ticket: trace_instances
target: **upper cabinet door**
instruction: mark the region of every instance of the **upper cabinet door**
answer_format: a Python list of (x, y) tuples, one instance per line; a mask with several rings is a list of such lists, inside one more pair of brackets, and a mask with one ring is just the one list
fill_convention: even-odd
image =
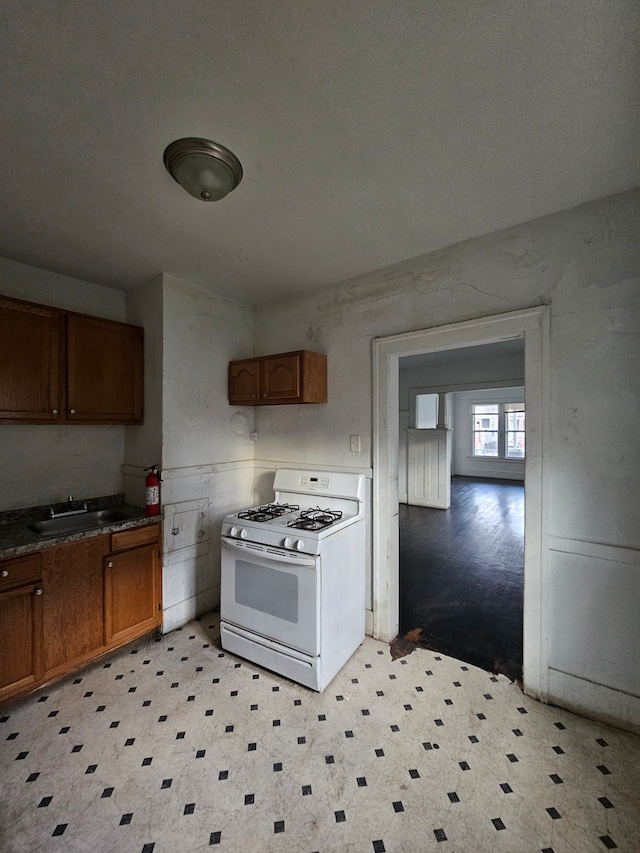
[(262, 358), (262, 391), (261, 398), (263, 402), (278, 401), (295, 401), (301, 399), (301, 385), (300, 354), (294, 353)]
[(236, 362), (231, 362), (229, 366), (229, 402), (233, 405), (255, 405), (259, 398), (259, 386), (260, 364), (259, 360), (244, 360)]
[(55, 309), (0, 297), (0, 421), (45, 422), (56, 422), (62, 416), (60, 400), (59, 373), (60, 355), (60, 332), (61, 314)]
[(139, 327), (89, 316), (69, 314), (67, 318), (67, 410), (65, 414), (68, 421), (103, 423), (141, 424), (143, 420), (143, 330)]

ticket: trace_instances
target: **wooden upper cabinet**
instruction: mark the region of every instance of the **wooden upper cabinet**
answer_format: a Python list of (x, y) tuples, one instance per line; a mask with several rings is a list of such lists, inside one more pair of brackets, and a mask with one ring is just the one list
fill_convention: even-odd
[(64, 311), (0, 296), (0, 423), (27, 423), (142, 424), (143, 418), (143, 328), (132, 325)]
[(66, 416), (69, 421), (116, 423), (142, 423), (143, 391), (143, 332), (141, 328), (127, 324), (76, 314), (68, 314), (67, 319), (67, 409)]
[(262, 401), (271, 403), (273, 401), (280, 402), (284, 400), (295, 401), (299, 400), (301, 395), (301, 359), (298, 354), (283, 354), (263, 358), (261, 362), (261, 369)]
[(54, 309), (0, 297), (0, 422), (56, 422), (62, 415), (60, 401), (60, 379), (59, 374), (62, 313)]
[(327, 403), (327, 359), (326, 355), (303, 350), (232, 362), (229, 366), (229, 402), (233, 405), (275, 405), (305, 403)]
[(234, 404), (241, 405), (254, 405), (258, 402), (260, 387), (260, 360), (245, 360), (229, 363), (229, 401)]

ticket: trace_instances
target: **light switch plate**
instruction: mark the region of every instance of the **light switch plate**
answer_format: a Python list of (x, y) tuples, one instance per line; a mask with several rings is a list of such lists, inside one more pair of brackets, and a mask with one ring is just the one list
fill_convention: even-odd
[(350, 451), (357, 453), (361, 452), (361, 435), (350, 435)]

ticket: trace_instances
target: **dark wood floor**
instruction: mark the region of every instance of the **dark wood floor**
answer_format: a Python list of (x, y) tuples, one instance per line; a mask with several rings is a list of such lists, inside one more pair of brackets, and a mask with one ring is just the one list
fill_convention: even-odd
[(399, 522), (400, 540), (400, 637), (494, 672), (500, 672), (516, 680), (522, 680), (522, 642), (524, 563), (524, 485), (520, 482), (453, 477), (451, 487), (452, 506), (447, 510), (401, 505)]

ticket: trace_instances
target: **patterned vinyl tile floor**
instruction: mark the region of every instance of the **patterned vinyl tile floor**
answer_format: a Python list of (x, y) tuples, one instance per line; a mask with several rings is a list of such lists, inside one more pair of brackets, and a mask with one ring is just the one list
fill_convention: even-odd
[(459, 853), (586, 853), (616, 849), (636, 853), (640, 850), (640, 738), (534, 701), (509, 680), (421, 648), (393, 662), (387, 645), (368, 638), (325, 691), (319, 695), (219, 649), (219, 615), (211, 612), (168, 635), (144, 639), (0, 711), (0, 850), (4, 853), (89, 853), (167, 853), (206, 851), (314, 853), (448, 851)]

